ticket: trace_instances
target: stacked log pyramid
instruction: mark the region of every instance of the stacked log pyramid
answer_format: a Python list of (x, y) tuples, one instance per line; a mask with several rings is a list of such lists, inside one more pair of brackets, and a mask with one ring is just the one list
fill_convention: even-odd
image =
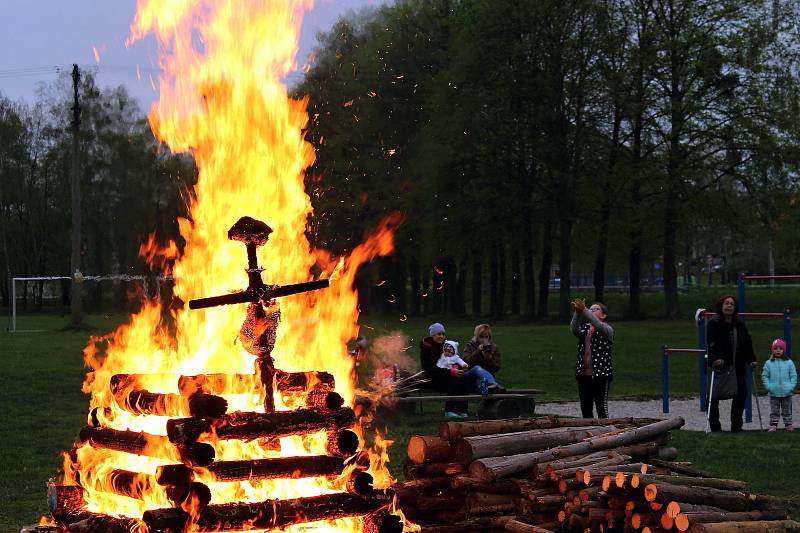
[[(52, 516), (61, 530), (86, 532), (199, 531), (227, 531), (283, 528), (291, 525), (350, 517), (363, 517), (363, 530), (369, 533), (399, 533), (403, 527), (399, 517), (391, 514), (389, 494), (373, 491), (368, 454), (358, 453), (359, 438), (350, 428), (356, 423), (355, 414), (335, 391), (334, 377), (327, 372), (286, 372), (275, 368), (272, 353), (280, 320), (280, 310), (273, 299), (327, 287), (327, 279), (284, 286), (264, 284), (257, 260), (257, 248), (266, 244), (273, 230), (264, 222), (244, 216), (228, 230), (228, 238), (246, 244), (248, 287), (242, 291), (188, 301), (190, 310), (247, 303), (247, 312), (238, 336), (241, 347), (255, 357), (255, 374), (218, 374), (175, 376), (178, 394), (155, 393), (146, 388), (147, 382), (164, 383), (164, 376), (141, 374), (114, 374), (109, 384), (116, 406), (137, 416), (167, 416), (165, 436), (113, 429), (112, 409), (93, 410), (89, 425), (80, 432), (81, 445), (159, 458), (175, 462), (159, 466), (155, 474), (102, 468), (105, 483), (92, 485), (122, 496), (138, 499), (160, 490), (173, 507), (148, 510), (140, 517), (117, 517), (88, 511), (81, 481), (98, 475), (94, 465), (81, 465), (78, 452), (71, 455), (77, 486), (49, 485), (48, 502)], [(284, 478), (341, 477), (347, 475), (345, 491), (306, 497), (212, 504), (212, 490), (198, 479), (227, 483)], [(280, 450), (280, 438), (323, 431), (327, 433), (326, 455), (218, 460), (212, 442), (228, 440), (255, 441), (265, 450)], [(229, 412), (225, 394), (258, 394), (263, 398), (264, 412)], [(275, 393), (304, 398), (305, 406), (296, 410), (276, 411)]]
[[(80, 441), (94, 447), (145, 455), (166, 446), (180, 462), (159, 466), (155, 475), (119, 470), (111, 471), (109, 491), (137, 499), (147, 490), (163, 490), (174, 507), (146, 511), (141, 519), (115, 517), (86, 511), (82, 486), (49, 485), (48, 501), (52, 515), (61, 529), (67, 531), (182, 531), (189, 525), (203, 531), (283, 528), (293, 524), (355, 516), (365, 516), (365, 530), (394, 532), (403, 530), (399, 518), (389, 514), (389, 498), (372, 490), (372, 476), (366, 472), (370, 460), (363, 454), (357, 454), (359, 438), (350, 428), (356, 422), (353, 410), (343, 406), (342, 398), (334, 390), (334, 378), (326, 372), (291, 373), (275, 370), (276, 390), (283, 395), (312, 391), (306, 395), (306, 407), (290, 411), (225, 413), (228, 404), (219, 394), (253, 393), (255, 375), (212, 375), (180, 376), (177, 381), (181, 396), (148, 392), (137, 385), (148, 380), (148, 375), (115, 375), (110, 382), (118, 406), (140, 415), (170, 415), (168, 407), (184, 403), (191, 416), (168, 419), (166, 437), (103, 427), (101, 413), (93, 412), (90, 425), (80, 431)], [(247, 503), (210, 504), (211, 492), (206, 485), (195, 480), (199, 473), (217, 482), (325, 476), (336, 479), (348, 465), (355, 465), (347, 482), (347, 492), (308, 497)], [(247, 441), (258, 439), (263, 446), (279, 447), (278, 437), (301, 435), (322, 430), (327, 431), (327, 455), (217, 461), (213, 445), (199, 440), (212, 432), (220, 440), (236, 439)]]
[(524, 533), (611, 531), (773, 532), (800, 531), (800, 523), (787, 519), (788, 502), (771, 496), (747, 493), (744, 481), (713, 478), (685, 463), (675, 462), (678, 451), (668, 446), (669, 431), (683, 426), (683, 419), (579, 419), (545, 417), (539, 418), (469, 422), (447, 422), (441, 425), (439, 436), (414, 436), (409, 440), (405, 482), (395, 485), (399, 506), (407, 518), (420, 524), (422, 533), (447, 533), (505, 531)]

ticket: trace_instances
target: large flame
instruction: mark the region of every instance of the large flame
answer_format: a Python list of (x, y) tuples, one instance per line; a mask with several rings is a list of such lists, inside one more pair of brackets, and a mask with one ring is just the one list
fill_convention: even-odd
[[(357, 295), (352, 287), (357, 267), (375, 256), (391, 253), (395, 218), (389, 219), (347, 258), (337, 259), (311, 247), (304, 231), (313, 206), (304, 190), (303, 171), (313, 162), (314, 152), (301, 133), (307, 122), (306, 101), (292, 101), (281, 81), (292, 68), (303, 10), (311, 7), (312, 0), (140, 0), (131, 39), (154, 34), (160, 46), (160, 99), (150, 113), (151, 128), (175, 152), (191, 152), (200, 171), (190, 220), (180, 220), (180, 232), (186, 243), (184, 253), (174, 265), (175, 294), (184, 301), (244, 288), (247, 283), (245, 246), (227, 239), (227, 229), (243, 214), (265, 222), (274, 229), (268, 244), (259, 249), (259, 264), (266, 268), (263, 278), (267, 284), (287, 284), (313, 280), (312, 269), (333, 281), (329, 289), (284, 298), (280, 303), (282, 318), (273, 355), (276, 367), (286, 371), (324, 370), (334, 375), (337, 390), (351, 406), (355, 393), (354, 366), (345, 344), (357, 334)], [(254, 374), (254, 358), (235, 341), (245, 314), (245, 305), (224, 306), (200, 311), (177, 310), (169, 326), (162, 323), (163, 309), (151, 303), (107, 339), (105, 350), (97, 351), (95, 341), (86, 348), (86, 359), (92, 370), (84, 385), (94, 413), (107, 427), (165, 435), (166, 417), (134, 415), (119, 408), (109, 388), (113, 374), (148, 374), (148, 391), (177, 394), (177, 376), (216, 373)], [(118, 469), (154, 474), (157, 466), (177, 462), (174, 451), (161, 450), (157, 459), (82, 445), (74, 458), (65, 460), (67, 482), (80, 478), (90, 510), (139, 518), (145, 510), (169, 506), (162, 491), (145, 489), (139, 500), (107, 493), (108, 471)], [(337, 487), (322, 478), (222, 483), (200, 477), (211, 489), (214, 503), (319, 495), (337, 491)], [(218, 460), (326, 453), (324, 432), (303, 437), (282, 438), (280, 453), (264, 449), (257, 442), (213, 441)], [(226, 396), (230, 411), (264, 411), (261, 395), (255, 393)], [(358, 518), (317, 524), (322, 530), (349, 531), (360, 529)], [(376, 485), (392, 482), (383, 463), (375, 459)], [(276, 396), (279, 409), (292, 408)], [(152, 240), (143, 253), (154, 256)]]

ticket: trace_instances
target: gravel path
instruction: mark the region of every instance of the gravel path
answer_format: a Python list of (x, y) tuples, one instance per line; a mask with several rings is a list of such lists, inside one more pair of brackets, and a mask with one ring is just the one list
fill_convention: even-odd
[[(703, 431), (706, 425), (706, 412), (700, 411), (698, 398), (672, 399), (670, 403), (670, 414), (663, 413), (661, 400), (642, 401), (610, 400), (608, 408), (610, 417), (658, 417), (681, 416), (686, 422), (682, 429), (694, 431)], [(579, 402), (548, 402), (536, 404), (536, 413), (540, 415), (547, 414), (580, 416)], [(728, 431), (730, 427), (730, 409), (731, 401), (720, 401), (720, 420), (722, 424), (723, 431)], [(768, 428), (769, 420), (769, 398), (765, 396), (759, 399), (764, 428)], [(755, 403), (753, 403), (751, 424), (745, 422), (743, 430), (760, 430), (758, 412)], [(800, 395), (793, 395), (793, 412), (800, 412)], [(779, 421), (779, 430), (783, 431), (783, 422)]]

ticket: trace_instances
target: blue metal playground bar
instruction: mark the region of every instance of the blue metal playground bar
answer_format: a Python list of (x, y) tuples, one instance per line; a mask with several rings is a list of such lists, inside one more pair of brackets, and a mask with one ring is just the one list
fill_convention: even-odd
[[(705, 349), (679, 348), (671, 348), (666, 344), (662, 346), (662, 410), (664, 414), (669, 413), (669, 353), (698, 353), (701, 364), (705, 364)], [(705, 389), (704, 376), (700, 383), (701, 396)], [(703, 404), (701, 398), (701, 408)]]

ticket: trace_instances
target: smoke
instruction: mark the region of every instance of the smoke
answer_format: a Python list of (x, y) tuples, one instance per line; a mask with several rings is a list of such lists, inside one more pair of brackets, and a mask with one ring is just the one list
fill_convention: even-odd
[(418, 365), (409, 354), (410, 346), (408, 336), (399, 331), (392, 331), (387, 334), (374, 339), (370, 348), (370, 359), (373, 366), (377, 369), (389, 367), (396, 367), (399, 373), (407, 375), (413, 373)]

